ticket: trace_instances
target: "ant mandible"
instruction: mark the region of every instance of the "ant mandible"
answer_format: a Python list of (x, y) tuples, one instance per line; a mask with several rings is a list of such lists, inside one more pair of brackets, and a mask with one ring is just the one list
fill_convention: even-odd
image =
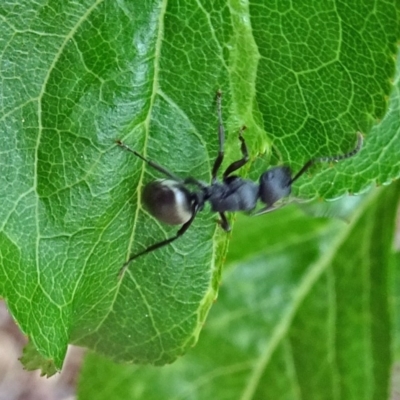
[[(276, 202), (288, 196), (291, 192), (291, 185), (312, 166), (317, 163), (338, 161), (352, 157), (360, 151), (363, 143), (363, 137), (361, 133), (357, 132), (357, 143), (354, 149), (345, 154), (314, 158), (305, 163), (298, 173), (292, 177), (291, 169), (287, 166), (273, 167), (262, 174), (258, 183), (232, 174), (246, 164), (249, 159), (247, 147), (242, 134), (246, 127), (242, 127), (238, 134), (241, 145), (242, 158), (230, 164), (224, 172), (221, 181), (217, 181), (217, 174), (224, 158), (224, 146), (225, 136), (222, 118), (221, 103), (222, 92), (218, 91), (217, 96), (218, 131), (219, 145), (218, 155), (214, 162), (210, 184), (191, 177), (182, 179), (164, 167), (146, 158), (117, 139), (117, 144), (141, 159), (166, 177), (166, 179), (159, 179), (149, 183), (145, 186), (142, 195), (143, 204), (149, 213), (158, 220), (169, 225), (182, 225), (174, 236), (154, 244), (135, 254), (131, 255), (121, 268), (120, 275), (132, 261), (141, 256), (169, 244), (183, 235), (192, 224), (198, 212), (202, 210), (206, 202), (210, 203), (212, 212), (219, 212), (221, 227), (226, 231), (230, 231), (230, 226), (224, 212), (253, 211), (259, 200), (266, 206), (251, 215), (259, 215), (277, 209)], [(197, 188), (192, 191), (189, 186)]]

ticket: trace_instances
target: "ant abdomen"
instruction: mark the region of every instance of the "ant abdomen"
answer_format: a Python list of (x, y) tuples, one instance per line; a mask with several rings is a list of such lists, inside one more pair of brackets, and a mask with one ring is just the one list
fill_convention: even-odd
[(161, 179), (149, 183), (145, 186), (142, 195), (143, 202), (146, 209), (151, 215), (160, 221), (170, 225), (181, 225), (189, 221), (192, 216), (193, 212), (191, 205), (191, 194), (185, 186), (176, 181), (165, 179)]

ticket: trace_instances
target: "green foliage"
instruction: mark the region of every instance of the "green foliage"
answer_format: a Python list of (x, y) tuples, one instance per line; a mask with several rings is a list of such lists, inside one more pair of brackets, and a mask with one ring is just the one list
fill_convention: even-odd
[[(366, 144), (359, 155), (332, 168), (320, 165), (296, 183), (295, 196), (334, 199), (346, 193), (361, 193), (375, 183), (388, 183), (399, 176), (400, 166), (397, 148), (399, 121), (399, 80), (397, 76), (391, 93), (399, 20), (395, 1), (365, 2), (286, 2), (192, 1), (163, 3), (155, 1), (121, 1), (86, 2), (2, 2), (0, 9), (2, 64), (0, 143), (0, 291), (12, 313), (43, 359), (37, 365), (53, 363), (55, 368), (61, 368), (68, 343), (80, 344), (118, 361), (158, 364), (170, 363), (194, 345), (218, 290), (228, 239), (215, 225), (215, 217), (206, 211), (200, 214), (187, 234), (177, 242), (134, 262), (121, 281), (117, 274), (128, 255), (175, 233), (176, 228), (162, 226), (144, 211), (140, 199), (141, 187), (158, 175), (139, 160), (114, 145), (117, 138), (181, 175), (208, 180), (217, 149), (215, 92), (222, 88), (227, 137), (225, 165), (238, 157), (237, 129), (246, 123), (246, 135), (253, 161), (247, 172), (254, 177), (269, 164), (286, 163), (296, 170), (312, 157), (346, 152), (354, 146), (356, 130), (366, 133)], [(197, 356), (192, 352), (185, 362), (197, 364), (190, 357), (205, 357), (198, 365), (199, 377), (211, 372), (205, 366), (217, 364), (224, 371), (239, 371), (238, 390), (246, 394), (266, 390), (255, 383), (264, 375), (286, 388), (286, 383), (272, 377), (289, 355), (304, 365), (305, 378), (327, 350), (319, 347), (307, 363), (302, 344), (312, 333), (295, 340), (297, 333), (314, 329), (324, 337), (321, 347), (333, 342), (332, 319), (307, 321), (306, 314), (319, 314), (315, 304), (320, 304), (325, 316), (336, 316), (332, 299), (356, 294), (354, 286), (332, 287), (340, 273), (376, 273), (376, 264), (357, 271), (356, 255), (367, 260), (366, 250), (387, 257), (397, 193), (395, 188), (374, 193), (359, 203), (359, 210), (345, 229), (339, 221), (316, 221), (289, 211), (259, 219), (261, 228), (238, 228), (244, 237), (232, 247), (238, 261), (247, 252), (250, 266), (232, 268), (223, 279), (227, 293), (222, 295), (202, 336)], [(249, 313), (248, 320), (229, 326), (252, 300), (270, 328), (256, 327), (258, 313)], [(324, 372), (334, 388), (349, 366)], [(386, 234), (379, 236), (377, 227), (371, 225), (366, 238), (360, 225), (370, 219)], [(270, 225), (272, 221), (294, 217), (293, 225)], [(212, 360), (213, 347), (227, 363)], [(221, 328), (222, 337), (212, 333), (213, 325), (224, 324)], [(371, 306), (365, 319), (374, 319), (377, 311)], [(268, 248), (272, 242), (279, 248), (272, 258)], [(377, 350), (373, 339), (368, 354), (374, 358)], [(382, 238), (378, 251), (372, 246), (375, 237)], [(244, 241), (250, 232), (257, 233), (253, 242)], [(375, 295), (375, 288), (367, 287), (364, 295)], [(381, 303), (385, 302), (385, 291), (378, 292)], [(305, 230), (311, 243), (302, 241)], [(258, 375), (245, 373), (256, 368)], [(385, 112), (390, 93), (390, 109)], [(385, 356), (384, 371), (390, 356)]]
[(45, 375), (50, 376), (56, 373), (57, 369), (53, 361), (54, 360), (46, 360), (37, 350), (33, 343), (29, 342), (24, 348), (22, 357), (20, 359), (26, 370), (31, 371), (37, 370), (41, 370), (41, 376)]
[(321, 218), (311, 220), (296, 208), (289, 207), (264, 219), (238, 219), (231, 245), (233, 249), (218, 300), (211, 311), (198, 343), (193, 350), (170, 366), (160, 368), (117, 365), (96, 355), (88, 355), (82, 372), (79, 394), (80, 399), (132, 398), (137, 399), (278, 399), (383, 399), (388, 398), (388, 382), (391, 363), (390, 284), (390, 267), (391, 241), (400, 188), (398, 184), (367, 195), (353, 210), (351, 222)]

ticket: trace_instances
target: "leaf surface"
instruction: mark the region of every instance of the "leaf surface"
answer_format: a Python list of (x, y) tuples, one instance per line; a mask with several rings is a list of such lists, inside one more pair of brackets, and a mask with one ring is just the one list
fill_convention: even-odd
[(396, 210), (400, 193), (399, 184), (380, 190), (376, 190), (369, 194), (353, 213), (350, 223), (327, 219), (310, 219), (295, 208), (289, 207), (274, 214), (264, 221), (239, 218), (231, 246), (244, 249), (242, 253), (235, 252), (232, 256), (217, 303), (212, 309), (196, 348), (172, 365), (159, 368), (117, 365), (96, 355), (87, 355), (79, 385), (79, 399), (89, 399), (96, 393), (105, 393), (104, 398), (112, 392), (115, 399), (125, 398), (129, 395), (137, 399), (252, 399), (387, 399), (392, 355), (391, 317), (393, 304), (390, 297), (392, 272), (390, 260)]

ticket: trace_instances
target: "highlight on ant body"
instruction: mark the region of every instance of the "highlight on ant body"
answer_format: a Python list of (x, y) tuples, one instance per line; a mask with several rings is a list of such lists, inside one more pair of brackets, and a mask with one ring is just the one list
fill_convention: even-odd
[(293, 176), (289, 166), (279, 166), (268, 169), (260, 177), (258, 182), (242, 178), (233, 174), (247, 163), (249, 159), (248, 150), (243, 136), (244, 126), (239, 132), (239, 140), (241, 144), (242, 158), (230, 164), (222, 174), (222, 180), (218, 180), (217, 175), (224, 158), (224, 146), (225, 136), (222, 118), (221, 91), (217, 91), (218, 136), (219, 144), (218, 154), (213, 164), (211, 182), (207, 183), (192, 177), (182, 178), (155, 162), (146, 158), (119, 140), (116, 143), (121, 147), (132, 153), (163, 175), (165, 179), (158, 179), (147, 184), (144, 188), (142, 196), (143, 203), (148, 212), (159, 221), (171, 225), (182, 225), (174, 236), (149, 246), (140, 252), (131, 255), (121, 268), (120, 276), (131, 262), (139, 257), (169, 244), (183, 235), (190, 227), (199, 211), (203, 209), (205, 203), (210, 202), (211, 210), (219, 214), (221, 227), (226, 231), (230, 231), (230, 225), (225, 214), (227, 212), (245, 211), (250, 212), (254, 211), (259, 201), (263, 204), (262, 208), (251, 215), (259, 215), (273, 211), (280, 207), (276, 205), (278, 201), (290, 195), (293, 182), (297, 180), (312, 166), (317, 163), (334, 162), (350, 158), (357, 154), (362, 147), (363, 137), (361, 133), (357, 132), (357, 142), (354, 148), (348, 153), (324, 157), (317, 157), (310, 160)]

